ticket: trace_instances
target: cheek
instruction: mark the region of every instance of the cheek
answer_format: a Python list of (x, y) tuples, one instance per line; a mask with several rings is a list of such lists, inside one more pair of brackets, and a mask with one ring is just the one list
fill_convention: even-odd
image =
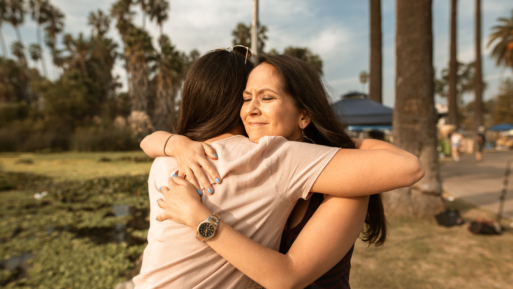
[(297, 126), (296, 115), (296, 111), (288, 109), (284, 109), (283, 107), (279, 106), (270, 112), (269, 111), (270, 117), (268, 118), (272, 118), (272, 128), (275, 135), (283, 136), (287, 137), (294, 132)]

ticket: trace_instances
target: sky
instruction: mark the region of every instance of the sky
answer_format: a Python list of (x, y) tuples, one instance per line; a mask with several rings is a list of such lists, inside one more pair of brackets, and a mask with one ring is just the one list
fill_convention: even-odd
[[(287, 46), (305, 46), (321, 56), (323, 62), (324, 78), (330, 88), (330, 93), (334, 101), (340, 99), (340, 95), (352, 91), (368, 91), (368, 84), (363, 88), (358, 77), (361, 71), (369, 71), (369, 1), (329, 0), (260, 0), (260, 23), (268, 27), (268, 40), (266, 44), (266, 50), (274, 48), (281, 52)], [(190, 0), (184, 1), (170, 0), (171, 10), (169, 19), (164, 26), (164, 33), (168, 35), (179, 50), (186, 51), (197, 49), (203, 53), (215, 48), (232, 46), (231, 32), (240, 21), (250, 25), (251, 19), (251, 0)], [(482, 23), (483, 75), (488, 87), (484, 94), (485, 100), (492, 98), (497, 94), (501, 79), (513, 76), (512, 69), (497, 68), (486, 47), (491, 28), (497, 24), (496, 19), (500, 17), (510, 17), (513, 9), (513, 0), (484, 0), (482, 4)], [(394, 107), (395, 53), (395, 0), (382, 0), (383, 78), (383, 96), (385, 105)], [(66, 15), (65, 32), (77, 35), (81, 32), (90, 35), (90, 29), (87, 25), (87, 16), (91, 11), (100, 9), (108, 12), (114, 0), (50, 0), (53, 4), (59, 7)], [(448, 64), (449, 38), (450, 0), (433, 0), (434, 65), (438, 74)], [(474, 34), (475, 0), (458, 0), (458, 59), (461, 63), (474, 61)], [(35, 23), (28, 18), (21, 30), (24, 43), (36, 43)], [(3, 24), (2, 31), (7, 42), (10, 43), (16, 39), (15, 30), (8, 24)], [(118, 60), (114, 72), (122, 80), (126, 80), (126, 73)], [(156, 39), (158, 34), (157, 24), (147, 22), (146, 27)], [(109, 35), (121, 43), (120, 38), (112, 23)], [(135, 25), (142, 26), (142, 17), (139, 12), (134, 19)], [(446, 103), (445, 99), (437, 97), (436, 103)], [(472, 100), (473, 95), (469, 94), (463, 98), (467, 101)], [(46, 49), (47, 66), (50, 66), (50, 58)]]

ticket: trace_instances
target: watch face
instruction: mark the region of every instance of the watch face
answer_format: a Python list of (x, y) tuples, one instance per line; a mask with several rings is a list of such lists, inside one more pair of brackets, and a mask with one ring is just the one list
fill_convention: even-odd
[(199, 232), (200, 236), (204, 238), (208, 238), (212, 237), (215, 231), (215, 228), (213, 224), (209, 223), (204, 223), (200, 224), (198, 232)]

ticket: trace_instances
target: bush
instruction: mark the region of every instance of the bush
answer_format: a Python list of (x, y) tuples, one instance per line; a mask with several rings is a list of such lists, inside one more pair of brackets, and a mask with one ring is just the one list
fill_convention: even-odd
[(129, 131), (124, 129), (110, 128), (106, 129), (98, 128), (90, 128), (88, 129), (77, 129), (75, 133), (71, 138), (70, 145), (71, 150), (78, 151), (118, 151), (137, 150), (139, 147), (139, 142), (132, 137)]

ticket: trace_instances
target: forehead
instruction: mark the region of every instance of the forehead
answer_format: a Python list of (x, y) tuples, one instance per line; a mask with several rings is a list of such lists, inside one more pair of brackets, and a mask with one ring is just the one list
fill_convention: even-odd
[(247, 86), (250, 87), (281, 87), (281, 76), (275, 67), (267, 63), (261, 63), (257, 67), (253, 69), (249, 76)]

